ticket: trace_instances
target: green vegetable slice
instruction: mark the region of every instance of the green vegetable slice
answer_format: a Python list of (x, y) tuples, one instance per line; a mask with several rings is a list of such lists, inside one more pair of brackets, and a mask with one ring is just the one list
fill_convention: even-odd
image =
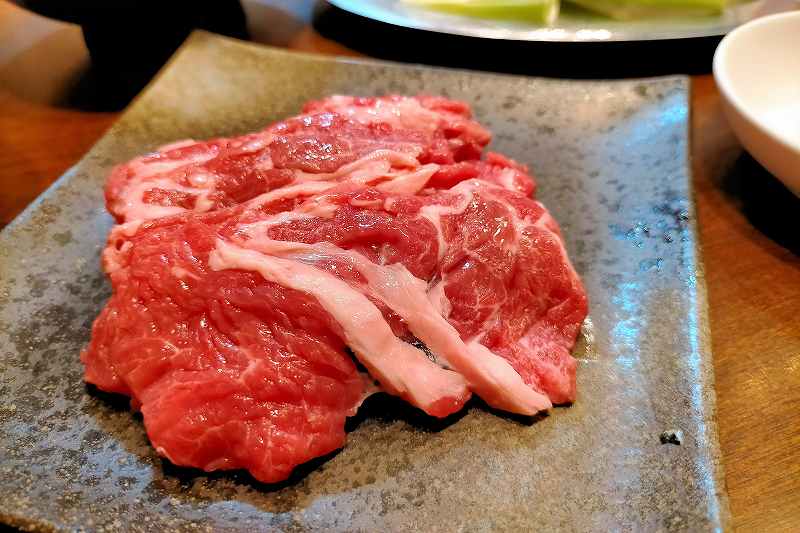
[(403, 0), (407, 4), (433, 9), (445, 12), (479, 18), (511, 20), (540, 24), (550, 24), (557, 18), (559, 10), (559, 0)]
[(709, 16), (720, 14), (730, 2), (726, 0), (565, 0), (571, 3), (591, 11), (619, 20), (627, 20), (647, 18)]

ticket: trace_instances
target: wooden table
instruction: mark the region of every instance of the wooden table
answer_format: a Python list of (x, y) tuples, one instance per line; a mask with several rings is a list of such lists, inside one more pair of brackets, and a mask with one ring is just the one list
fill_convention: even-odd
[[(755, 163), (739, 163), (732, 179), (730, 170), (742, 153), (721, 115), (719, 95), (710, 75), (692, 78), (692, 147), (695, 194), (707, 284), (717, 392), (717, 413), (728, 495), (735, 528), (741, 531), (800, 531), (800, 258), (754, 226), (751, 220), (770, 231), (784, 220), (785, 229), (797, 228), (798, 200), (786, 196)], [(0, 227), (7, 223), (62, 173), (76, 162), (118, 117), (120, 113), (93, 113), (64, 109), (32, 101), (0, 85)], [(288, 48), (327, 54), (359, 55), (305, 27), (288, 42)], [(9, 16), (0, 9), (0, 44), (4, 41), (3, 16)], [(764, 181), (771, 183), (769, 192), (759, 185)], [(795, 212), (780, 212), (779, 207), (795, 208)], [(773, 205), (777, 197), (784, 205)]]

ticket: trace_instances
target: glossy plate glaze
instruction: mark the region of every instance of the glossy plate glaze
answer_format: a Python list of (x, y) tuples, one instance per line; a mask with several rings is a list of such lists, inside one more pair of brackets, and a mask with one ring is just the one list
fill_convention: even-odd
[(510, 40), (558, 42), (601, 42), (661, 40), (721, 36), (741, 24), (759, 16), (800, 8), (794, 0), (759, 0), (730, 7), (718, 16), (685, 17), (671, 16), (621, 21), (603, 17), (567, 4), (562, 4), (561, 13), (558, 18), (551, 26), (545, 27), (522, 22), (489, 20), (444, 13), (407, 4), (400, 0), (327, 0), (332, 4), (347, 11), (372, 19), (404, 27), (466, 36)]
[[(183, 531), (323, 530), (327, 531), (704, 530), (725, 526), (728, 516), (718, 458), (711, 359), (707, 335), (704, 286), (697, 248), (687, 162), (687, 80), (680, 77), (609, 82), (559, 81), (297, 55), (196, 32), (105, 137), (79, 163), (0, 234), (0, 519), (29, 528)], [(337, 454), (302, 469), (289, 482), (276, 486), (260, 485), (243, 473), (206, 474), (169, 465), (150, 448), (139, 417), (130, 411), (124, 398), (101, 394), (84, 386), (78, 354), (110, 290), (97, 259), (112, 221), (103, 208), (102, 185), (111, 166), (174, 139), (243, 133), (297, 112), (304, 101), (333, 93), (377, 94), (423, 92), (465, 99), (495, 135), (493, 147), (534, 167), (541, 198), (561, 223), (572, 260), (585, 281), (591, 299), (590, 319), (577, 348), (579, 399), (573, 406), (557, 408), (533, 421), (494, 414), (475, 402), (460, 416), (438, 423), (382, 395), (371, 399), (351, 424), (347, 447)], [(664, 431), (678, 433), (681, 445), (660, 442)]]

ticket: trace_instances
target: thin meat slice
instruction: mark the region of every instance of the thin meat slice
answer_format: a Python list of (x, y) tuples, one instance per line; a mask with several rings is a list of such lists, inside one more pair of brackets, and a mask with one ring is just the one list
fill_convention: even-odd
[[(427, 297), (427, 283), (414, 276), (400, 263), (384, 266), (376, 265), (357, 252), (344, 250), (328, 243), (308, 244), (253, 238), (243, 242), (244, 246), (270, 256), (290, 257), (302, 263), (318, 264), (322, 261), (342, 261), (349, 264), (365, 278), (366, 285), (360, 289), (380, 300), (393, 312), (405, 320), (411, 333), (424, 343), (440, 363), (460, 373), (469, 384), (471, 389), (493, 407), (516, 413), (530, 415), (551, 407), (550, 399), (527, 386), (520, 376), (504, 358), (493, 354), (480, 345), (466, 346), (454, 328), (441, 315)], [(374, 335), (376, 330), (370, 327), (369, 334)]]
[[(387, 195), (375, 189), (328, 194), (324, 216), (289, 213), (274, 217), (246, 214), (237, 229), (242, 246), (275, 255), (288, 254), (298, 260), (314, 263), (342, 277), (348, 264), (368, 280), (370, 271), (363, 261), (355, 261), (353, 252), (377, 265), (401, 264), (410, 276), (427, 286), (427, 298), (420, 292), (411, 300), (386, 292), (402, 287), (404, 292), (415, 290), (420, 284), (403, 277), (402, 271), (382, 268), (379, 273), (390, 278), (382, 294), (379, 283), (362, 285), (362, 290), (382, 305), (384, 316), (391, 322), (395, 316), (402, 320), (392, 326), (397, 335), (417, 336), (467, 379), (473, 391), (489, 403), (514, 412), (531, 414), (554, 403), (567, 403), (575, 399), (575, 360), (568, 354), (586, 312), (586, 295), (563, 247), (557, 224), (540, 203), (495, 183), (471, 180), (430, 196)], [(425, 318), (431, 309), (439, 309), (464, 342), (447, 345), (446, 329), (426, 330)], [(320, 243), (329, 243), (343, 250), (339, 253)], [(318, 246), (303, 249), (302, 243)]]
[(404, 96), (370, 97), (358, 97), (335, 95), (322, 100), (307, 103), (303, 112), (310, 113), (329, 112), (344, 116), (362, 124), (378, 124), (396, 131), (415, 131), (427, 141), (420, 156), (420, 161), (448, 164), (466, 160), (479, 160), (483, 148), (491, 139), (490, 133), (471, 118), (471, 111), (465, 103), (444, 98), (429, 96), (408, 97)]
[(397, 338), (377, 308), (362, 294), (334, 276), (297, 262), (258, 253), (218, 239), (208, 265), (214, 270), (235, 269), (258, 272), (267, 280), (284, 287), (300, 291), (313, 296), (338, 324), (343, 331), (344, 340), (387, 392), (399, 396), (433, 416), (443, 417), (459, 410), (470, 396), (467, 385), (460, 374), (442, 369), (429, 360), (422, 351)]
[[(418, 191), (428, 182), (421, 174), (433, 174), (443, 165), (480, 158), (482, 149), (490, 140), (489, 133), (469, 117), (468, 108), (463, 104), (443, 99), (391, 97), (363, 99), (349, 107), (344, 103), (351, 97), (340, 97), (309, 104), (305, 114), (276, 123), (259, 132), (234, 138), (221, 138), (206, 142), (184, 141), (163, 147), (157, 151), (117, 167), (112, 172), (106, 187), (106, 201), (109, 210), (121, 223), (169, 216), (187, 211), (206, 212), (232, 206), (285, 186), (309, 180), (348, 181), (368, 183), (390, 180), (408, 173), (415, 175), (403, 181), (415, 183)], [(347, 111), (358, 107), (358, 114)]]
[(106, 183), (105, 192), (107, 209), (120, 222), (153, 219), (189, 211), (204, 212), (240, 202), (267, 191), (284, 185), (292, 178), (292, 173), (274, 169), (265, 151), (271, 139), (270, 135), (261, 132), (230, 139), (223, 138), (202, 142), (189, 140), (164, 146), (157, 151), (134, 159), (113, 169)]
[(208, 215), (162, 219), (128, 237), (130, 245), (115, 252), (117, 269), (110, 274), (114, 293), (94, 325), (91, 342), (82, 354), (87, 380), (103, 390), (128, 394), (141, 409), (148, 435), (158, 451), (176, 464), (211, 470), (245, 468), (261, 481), (274, 482), (286, 478), (295, 466), (344, 445), (344, 423), (373, 388), (354, 364), (343, 340), (342, 330), (313, 297), (266, 281), (256, 273), (237, 271), (214, 271), (208, 268), (208, 257), (230, 212), (222, 211)]
[(442, 211), (439, 223), (447, 248), (440, 264), (440, 273), (449, 307), (448, 318), (464, 339), (474, 339), (492, 353), (506, 358), (529, 385), (547, 395), (554, 404), (574, 402), (576, 362), (569, 353), (587, 312), (586, 293), (568, 258), (557, 224), (541, 204), (522, 195), (486, 182), (468, 181), (454, 187), (465, 198), (461, 212)]
[(297, 465), (343, 446), (345, 420), (378, 388), (400, 397), (435, 417), (459, 411), (473, 392), (495, 408), (528, 415), (575, 399), (576, 362), (569, 354), (587, 310), (585, 291), (567, 256), (558, 225), (542, 205), (531, 198), (536, 187), (527, 167), (496, 153), (482, 153), (491, 135), (472, 119), (467, 105), (444, 98), (391, 96), (376, 98), (336, 96), (308, 103), (301, 114), (240, 137), (175, 143), (115, 168), (106, 185), (107, 207), (120, 223), (112, 229), (102, 260), (114, 292), (93, 326), (91, 342), (81, 354), (87, 381), (106, 391), (129, 395), (133, 407), (141, 410), (148, 436), (159, 453), (175, 463), (211, 471), (244, 468), (265, 483), (284, 480)]
[[(175, 462), (210, 469), (245, 467), (261, 480), (275, 480), (311, 456), (343, 444), (342, 421), (353, 412), (369, 389), (344, 350), (347, 345), (386, 391), (401, 396), (434, 416), (444, 416), (460, 408), (472, 390), (497, 408), (527, 414), (574, 399), (575, 364), (568, 352), (585, 313), (585, 295), (565, 255), (556, 224), (539, 203), (493, 183), (471, 180), (429, 196), (389, 194), (376, 188), (323, 191), (322, 195), (280, 212), (246, 205), (203, 215), (188, 214), (144, 223), (130, 235), (121, 232), (105, 254), (115, 293), (95, 325), (92, 342), (84, 355), (88, 380), (107, 390), (130, 394), (141, 407), (148, 433), (160, 452)], [(257, 402), (259, 393), (244, 379), (252, 373), (286, 370), (282, 357), (312, 365), (331, 358), (348, 371), (325, 385), (349, 401), (315, 406), (313, 418), (327, 416), (329, 424), (298, 436), (320, 444), (268, 468), (240, 447), (249, 446), (252, 423), (238, 425), (230, 409), (244, 409), (238, 402)], [(298, 387), (293, 370), (281, 380), (261, 381), (283, 408), (264, 404), (253, 412), (261, 432), (287, 421), (297, 418), (310, 401), (304, 397), (283, 401), (281, 395)], [(206, 435), (192, 420), (222, 408), (217, 420), (227, 425)], [(444, 370), (405, 341), (423, 340)], [(196, 395), (196, 405), (188, 391), (197, 386), (219, 396)], [(301, 304), (308, 312), (300, 315), (289, 307)], [(184, 398), (170, 411), (168, 398)], [(169, 417), (188, 421), (168, 424)], [(236, 396), (231, 408), (226, 395)], [(326, 346), (321, 360), (317, 347)]]

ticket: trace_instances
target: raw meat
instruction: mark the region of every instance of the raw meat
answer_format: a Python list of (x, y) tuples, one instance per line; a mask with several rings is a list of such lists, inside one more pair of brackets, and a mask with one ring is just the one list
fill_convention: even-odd
[(82, 354), (87, 380), (104, 390), (130, 395), (157, 450), (176, 464), (211, 470), (243, 468), (263, 482), (284, 480), (295, 466), (343, 446), (345, 421), (369, 394), (381, 390), (398, 396), (433, 416), (442, 417), (460, 410), (473, 393), (495, 408), (528, 415), (575, 399), (575, 362), (569, 353), (587, 310), (586, 294), (566, 255), (557, 224), (542, 205), (529, 197), (535, 189), (525, 167), (496, 153), (481, 155), (490, 138), (462, 103), (431, 97), (360, 98), (336, 96), (307, 104), (303, 114), (241, 138), (179, 143), (114, 169), (106, 189), (108, 207), (121, 223), (112, 230), (102, 261), (115, 291), (94, 325), (92, 340)]
[[(113, 170), (106, 187), (106, 198), (109, 211), (121, 222), (152, 219), (187, 211), (204, 212), (237, 204), (274, 189), (308, 181), (340, 181), (346, 179), (368, 183), (378, 182), (427, 163), (451, 165), (461, 161), (479, 159), (483, 147), (489, 142), (490, 134), (470, 118), (470, 111), (465, 105), (439, 98), (358, 98), (339, 96), (307, 104), (304, 114), (275, 124), (260, 132), (230, 139), (223, 138), (205, 142), (183, 141), (163, 147), (155, 153), (140, 157)], [(442, 179), (450, 181), (475, 176), (458, 172), (445, 169)]]

